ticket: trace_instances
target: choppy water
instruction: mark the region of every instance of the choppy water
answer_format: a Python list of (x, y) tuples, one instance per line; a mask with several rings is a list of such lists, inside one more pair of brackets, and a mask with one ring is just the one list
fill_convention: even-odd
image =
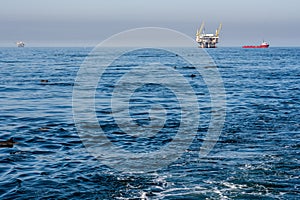
[[(211, 116), (211, 108), (204, 106), (209, 100), (209, 94), (204, 82), (198, 74), (193, 79), (190, 74), (196, 74), (193, 68), (185, 67), (186, 63), (164, 52), (144, 52), (144, 59), (166, 59), (175, 65), (202, 98), (203, 104), (199, 102), (201, 114), (201, 124), (191, 145), (182, 156), (173, 163), (156, 172), (141, 174), (118, 173), (89, 154), (80, 139), (73, 119), (72, 106), (72, 93), (77, 72), (91, 49), (79, 48), (0, 48), (0, 138), (3, 142), (13, 136), (17, 144), (12, 148), (0, 148), (0, 199), (68, 199), (73, 198), (104, 199), (138, 199), (142, 198), (157, 199), (298, 199), (300, 195), (300, 160), (300, 100), (299, 84), (300, 74), (300, 48), (241, 49), (237, 48), (208, 49), (209, 53), (216, 63), (222, 76), (227, 96), (226, 121), (219, 140), (208, 156), (199, 160), (197, 156)], [(118, 146), (137, 153), (141, 152), (154, 151), (172, 140), (179, 126), (180, 106), (177, 101), (173, 101), (174, 94), (169, 90), (154, 84), (147, 85), (134, 93), (130, 111), (139, 126), (149, 124), (147, 111), (152, 103), (160, 104), (171, 113), (166, 115), (166, 124), (161, 134), (148, 140), (136, 140), (120, 132), (109, 115), (111, 112), (101, 100), (101, 92), (111, 92), (111, 87), (117, 79), (112, 78), (123, 73), (107, 70), (105, 77), (107, 87), (98, 87), (96, 94), (96, 111), (101, 127), (108, 132), (108, 138), (116, 141)], [(126, 63), (133, 63), (143, 55), (138, 54), (127, 57)], [(113, 63), (118, 67), (129, 69), (132, 65)], [(189, 57), (199, 49), (188, 49)], [(114, 55), (115, 50), (109, 49), (109, 55)], [(147, 98), (145, 92), (153, 95)], [(187, 49), (182, 49), (182, 54), (186, 53)]]

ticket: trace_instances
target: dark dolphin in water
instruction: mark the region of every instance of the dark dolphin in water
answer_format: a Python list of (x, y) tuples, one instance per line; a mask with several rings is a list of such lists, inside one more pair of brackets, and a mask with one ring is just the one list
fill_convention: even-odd
[(11, 139), (4, 141), (0, 141), (0, 148), (6, 148), (4, 147), (12, 148), (14, 144), (18, 144), (17, 143), (16, 141), (15, 143), (13, 138), (9, 138)]

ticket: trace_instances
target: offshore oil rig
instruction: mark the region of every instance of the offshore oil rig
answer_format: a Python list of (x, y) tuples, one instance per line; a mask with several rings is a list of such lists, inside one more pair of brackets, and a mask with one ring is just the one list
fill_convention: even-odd
[(199, 43), (199, 47), (202, 48), (216, 48), (216, 44), (217, 44), (219, 40), (219, 36), (222, 26), (222, 24), (220, 24), (218, 28), (215, 33), (216, 34), (207, 34), (205, 33), (204, 22), (200, 25), (202, 26), (197, 30), (196, 35), (196, 42)]

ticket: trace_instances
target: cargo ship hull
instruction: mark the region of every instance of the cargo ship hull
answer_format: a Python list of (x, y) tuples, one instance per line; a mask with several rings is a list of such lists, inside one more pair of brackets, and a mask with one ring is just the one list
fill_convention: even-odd
[(242, 48), (268, 48), (269, 46), (269, 44), (265, 42), (264, 42), (260, 45), (256, 46), (248, 45), (250, 46), (245, 45), (247, 46), (242, 46)]

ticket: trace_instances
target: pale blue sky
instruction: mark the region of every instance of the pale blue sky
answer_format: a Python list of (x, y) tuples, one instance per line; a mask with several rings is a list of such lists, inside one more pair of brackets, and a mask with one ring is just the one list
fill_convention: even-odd
[(240, 46), (246, 44), (254, 44), (259, 43), (264, 39), (268, 41), (273, 46), (300, 46), (300, 0), (294, 0), (217, 0), (212, 1), (192, 0), (73, 0), (0, 0), (0, 46), (14, 46), (14, 42), (21, 40), (25, 41), (29, 46), (93, 46), (110, 36), (124, 30), (141, 27), (150, 26), (169, 28), (182, 32), (194, 38), (196, 30), (204, 19), (206, 26), (206, 32), (214, 32), (220, 22), (224, 23), (219, 46)]

